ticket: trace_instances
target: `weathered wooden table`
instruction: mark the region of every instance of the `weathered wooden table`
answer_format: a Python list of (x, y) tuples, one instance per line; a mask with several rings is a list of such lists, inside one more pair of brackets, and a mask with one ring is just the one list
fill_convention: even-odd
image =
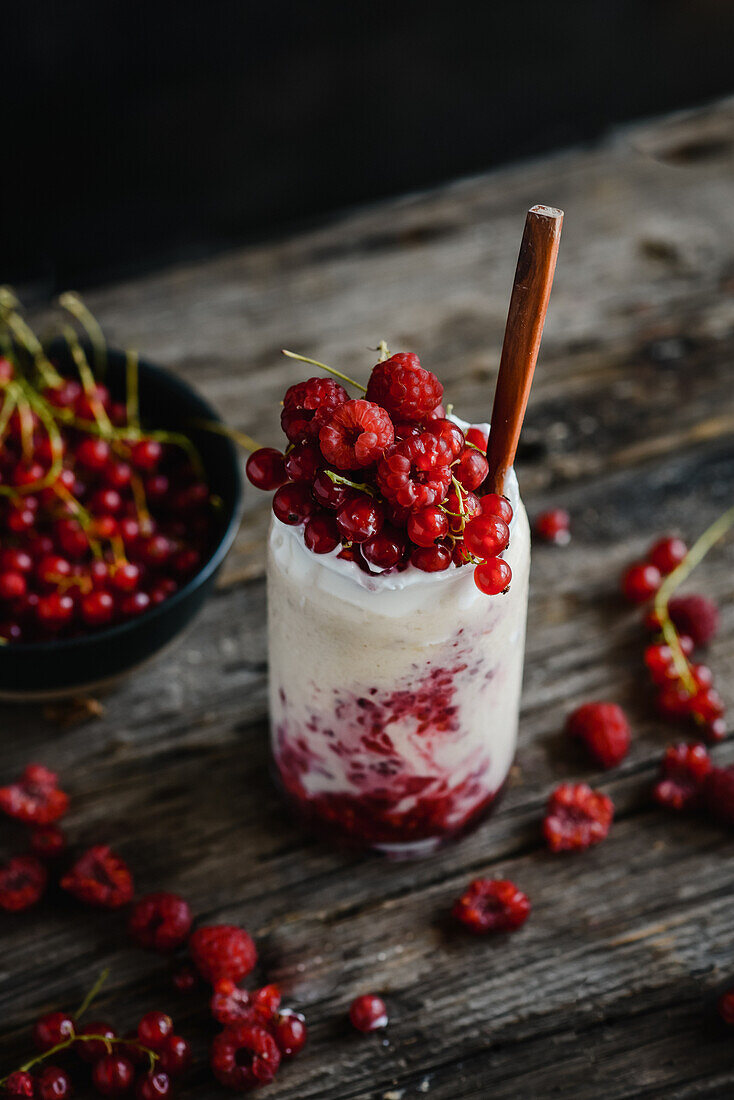
[[(734, 838), (710, 823), (667, 816), (652, 806), (649, 790), (663, 746), (678, 735), (655, 717), (641, 671), (639, 615), (622, 607), (616, 593), (618, 572), (660, 532), (675, 527), (692, 539), (731, 501), (734, 488), (734, 106), (619, 132), (597, 149), (568, 152), (351, 215), (322, 230), (172, 270), (88, 296), (114, 343), (136, 346), (199, 386), (235, 426), (276, 444), (279, 397), (300, 370), (278, 354), (286, 345), (364, 376), (379, 338), (415, 350), (441, 375), (458, 410), (489, 410), (512, 273), (526, 207), (543, 201), (566, 209), (557, 279), (518, 466), (529, 510), (562, 503), (572, 512), (574, 539), (567, 549), (535, 547), (520, 748), (512, 785), (495, 816), (461, 844), (414, 865), (334, 852), (294, 827), (268, 777), (263, 552), (269, 500), (252, 489), (243, 530), (215, 597), (182, 643), (104, 698), (104, 716), (63, 729), (38, 707), (1, 709), (3, 781), (33, 758), (59, 770), (74, 799), (68, 830), (79, 843), (109, 841), (131, 861), (141, 891), (167, 887), (184, 893), (202, 920), (243, 922), (258, 939), (264, 976), (277, 980), (309, 1019), (310, 1045), (266, 1093), (276, 1100), (516, 1098), (728, 1097), (734, 1094), (734, 1039), (713, 1012), (714, 995), (734, 976)], [(74, 1004), (105, 964), (113, 969), (100, 1011), (131, 1023), (144, 1008), (168, 1006), (197, 1047), (198, 1062), (184, 1095), (216, 1096), (204, 1053), (212, 1031), (202, 999), (170, 993), (167, 964), (128, 947), (121, 914), (96, 914), (58, 899), (23, 917), (2, 917), (1, 1060), (13, 1066), (26, 1049), (28, 1024), (45, 1007)], [(567, 777), (599, 783), (615, 800), (618, 816), (609, 839), (596, 850), (562, 859), (545, 852), (538, 829), (548, 790)], [(511, 877), (533, 898), (533, 917), (518, 934), (495, 941), (468, 939), (446, 919), (453, 897), (476, 874)], [(571, 706), (595, 696), (623, 703), (634, 725), (633, 751), (617, 771), (601, 775), (568, 745), (561, 728)], [(723, 629), (709, 657), (725, 695), (734, 703), (734, 544), (707, 558), (695, 583), (722, 601)], [(345, 1027), (345, 1009), (355, 993), (382, 990), (392, 1018), (388, 1031), (362, 1038)], [(733, 760), (726, 743), (714, 751), (720, 763)]]

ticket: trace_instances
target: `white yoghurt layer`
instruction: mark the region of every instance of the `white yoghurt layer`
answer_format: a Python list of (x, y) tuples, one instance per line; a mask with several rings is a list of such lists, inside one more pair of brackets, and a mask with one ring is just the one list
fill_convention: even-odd
[(388, 849), (436, 839), (459, 829), (498, 792), (506, 778), (515, 753), (523, 662), (530, 551), (529, 526), (513, 471), (504, 489), (513, 507), (509, 546), (503, 555), (513, 571), (508, 593), (486, 597), (475, 585), (471, 565), (430, 574), (410, 566), (402, 572), (371, 576), (335, 553), (319, 556), (305, 548), (302, 527), (288, 527), (273, 517), (269, 540), (268, 590), (270, 697), (273, 755), (285, 789), (299, 803), (371, 845)]

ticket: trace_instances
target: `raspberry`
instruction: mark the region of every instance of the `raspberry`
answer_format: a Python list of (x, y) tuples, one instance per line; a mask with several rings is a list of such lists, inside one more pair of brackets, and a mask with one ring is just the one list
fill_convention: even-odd
[(187, 940), (193, 917), (186, 901), (175, 893), (157, 892), (145, 896), (135, 903), (129, 922), (128, 930), (133, 940), (143, 948), (160, 952), (172, 951)]
[(510, 536), (509, 528), (505, 522), (497, 516), (481, 514), (470, 519), (466, 526), (464, 534), (464, 540), (467, 550), (479, 558), (486, 559), (495, 557), (503, 551), (508, 545)]
[(307, 1038), (307, 1030), (304, 1015), (290, 1010), (285, 1010), (278, 1015), (272, 1034), (281, 1053), (285, 1057), (294, 1057), (302, 1050)]
[(55, 822), (65, 814), (68, 808), (69, 797), (57, 787), (57, 775), (40, 764), (29, 764), (25, 769), (20, 779), (13, 784), (0, 789), (0, 811), (26, 824), (45, 825)]
[(486, 595), (496, 595), (506, 592), (511, 582), (512, 577), (511, 566), (501, 558), (496, 557), (479, 563), (474, 570), (474, 580), (477, 587)]
[(678, 811), (696, 807), (700, 801), (704, 782), (712, 766), (708, 753), (704, 745), (700, 743), (688, 744), (680, 743), (668, 747), (661, 762), (659, 777), (653, 789), (653, 797), (661, 806)]
[(394, 445), (386, 455), (379, 461), (377, 469), (377, 483), (385, 499), (402, 508), (413, 510), (440, 503), (445, 496), (451, 481), (451, 453), (444, 441), (429, 432), (423, 432), (418, 436), (410, 437)]
[(605, 768), (610, 768), (619, 764), (628, 753), (630, 745), (630, 726), (623, 711), (617, 704), (598, 702), (583, 704), (568, 716), (567, 731), (573, 737), (581, 739), (595, 761)]
[(134, 887), (132, 875), (124, 861), (106, 845), (96, 845), (87, 850), (61, 880), (61, 886), (84, 903), (103, 908), (119, 908), (129, 903), (133, 899)]
[(570, 527), (570, 514), (564, 509), (558, 508), (549, 510), (538, 515), (535, 520), (533, 527), (535, 535), (541, 540), (558, 546), (567, 545), (571, 540)]
[(291, 444), (317, 438), (321, 426), (332, 411), (349, 400), (347, 391), (338, 383), (329, 378), (314, 377), (289, 387), (284, 397), (281, 424)]
[(371, 373), (366, 394), (368, 400), (377, 402), (395, 418), (408, 421), (420, 421), (429, 416), (441, 402), (444, 387), (433, 373), (421, 367), (418, 356), (413, 353), (398, 353), (383, 362), (376, 364)]
[(487, 477), (489, 469), (486, 457), (473, 447), (465, 447), (459, 456), (458, 460), (453, 467), (454, 475), (464, 488), (470, 490), (476, 489), (484, 482)]
[(202, 977), (212, 984), (223, 978), (228, 978), (235, 982), (239, 981), (253, 969), (257, 958), (255, 946), (250, 936), (245, 930), (229, 925), (202, 927), (192, 934), (189, 945), (193, 961)]
[(717, 1002), (718, 1013), (727, 1025), (734, 1026), (734, 990), (729, 990), (722, 995)]
[(47, 883), (47, 872), (45, 867), (34, 855), (12, 857), (5, 866), (0, 867), (0, 908), (10, 912), (18, 912), (26, 909), (37, 903), (43, 894)]
[(634, 603), (642, 603), (654, 596), (660, 586), (662, 579), (659, 569), (655, 566), (646, 562), (632, 564), (624, 573), (621, 580), (622, 592), (626, 599)]
[(214, 1075), (220, 1084), (237, 1091), (245, 1091), (273, 1082), (281, 1060), (281, 1054), (273, 1037), (261, 1026), (244, 1023), (228, 1027), (214, 1039), (211, 1049), (211, 1064)]
[[(444, 440), (451, 452), (452, 458), (457, 458), (464, 448), (465, 442), (464, 434), (456, 424), (449, 420), (445, 419), (433, 419), (426, 422), (423, 428)], [(420, 435), (420, 430), (414, 427), (413, 431)]]
[(273, 448), (261, 448), (250, 454), (246, 464), (246, 473), (249, 480), (256, 488), (266, 491), (277, 489), (288, 480), (285, 461), (282, 453)]
[(719, 610), (714, 601), (702, 595), (690, 594), (671, 599), (668, 606), (668, 612), (678, 632), (690, 636), (696, 646), (706, 646), (713, 638), (719, 629)]
[(664, 575), (668, 575), (680, 564), (687, 554), (687, 547), (681, 538), (670, 536), (662, 539), (655, 543), (648, 552), (648, 560)]
[(9, 1096), (14, 1097), (23, 1097), (31, 1100), (34, 1096), (34, 1079), (30, 1073), (23, 1071), (17, 1071), (10, 1074), (5, 1081), (3, 1088), (5, 1093)]
[(385, 1004), (381, 998), (371, 993), (357, 997), (351, 1004), (349, 1011), (350, 1021), (357, 1030), (367, 1033), (387, 1026), (389, 1021)]
[(729, 826), (734, 825), (734, 765), (726, 768), (712, 767), (704, 779), (703, 794), (704, 804), (709, 813), (717, 820)]
[(528, 897), (510, 881), (500, 880), (477, 879), (471, 882), (467, 890), (455, 903), (452, 911), (453, 916), (473, 932), (482, 934), (492, 932), (505, 932), (514, 931), (522, 925), (529, 915), (531, 906)]
[(246, 990), (240, 988), (230, 979), (225, 978), (216, 982), (210, 1004), (211, 1013), (218, 1022), (227, 1026), (243, 1022), (266, 1026), (270, 1023), (280, 1004), (280, 993), (277, 986), (269, 985), (251, 994)]
[(551, 794), (543, 827), (546, 841), (552, 852), (585, 849), (602, 841), (607, 835), (611, 826), (614, 810), (612, 801), (605, 795), (592, 789), (585, 783), (561, 785)]
[(368, 466), (377, 461), (394, 439), (394, 429), (388, 413), (378, 405), (369, 401), (359, 399), (348, 401), (335, 410), (319, 431), (319, 439), (321, 450), (327, 461), (340, 469), (348, 470)]

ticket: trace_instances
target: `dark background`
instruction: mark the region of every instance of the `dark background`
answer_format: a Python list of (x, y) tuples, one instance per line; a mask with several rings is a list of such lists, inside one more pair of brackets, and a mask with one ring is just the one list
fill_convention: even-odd
[(705, 101), (734, 87), (734, 5), (728, 0), (576, 0), (556, 4), (497, 0), (371, 0), (208, 0), (141, 3), (137, 0), (25, 0), (4, 7), (3, 55), (4, 89), (3, 247), (0, 280), (18, 283), (26, 295), (43, 296), (70, 285), (83, 286), (284, 231), (339, 209), (496, 166), (503, 161), (599, 137), (614, 122)]

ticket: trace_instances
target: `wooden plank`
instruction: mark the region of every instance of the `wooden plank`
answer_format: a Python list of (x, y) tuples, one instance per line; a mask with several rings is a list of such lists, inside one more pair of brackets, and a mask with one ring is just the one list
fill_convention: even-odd
[[(460, 844), (420, 863), (399, 865), (330, 850), (293, 826), (267, 776), (263, 547), (269, 501), (252, 490), (239, 544), (195, 631), (105, 698), (102, 718), (61, 730), (35, 708), (0, 707), (3, 781), (33, 758), (59, 769), (74, 797), (68, 832), (79, 843), (109, 840), (131, 859), (141, 891), (164, 887), (183, 891), (202, 919), (242, 921), (259, 940), (262, 977), (277, 978), (311, 1024), (310, 1046), (267, 1093), (278, 1100), (400, 1100), (530, 1096), (710, 1098), (728, 1095), (734, 1085), (731, 1040), (710, 1007), (717, 991), (731, 976), (729, 913), (734, 876), (734, 838), (712, 825), (669, 818), (650, 806), (649, 789), (662, 747), (675, 733), (655, 717), (640, 674), (640, 617), (618, 603), (615, 578), (659, 531), (676, 527), (693, 537), (732, 500), (734, 457), (731, 363), (734, 356), (734, 225), (729, 216), (734, 189), (731, 145), (707, 139), (708, 154), (685, 161), (697, 133), (719, 133), (734, 113), (727, 103), (703, 115), (621, 132), (595, 150), (571, 152), (361, 212), (309, 234), (96, 292), (88, 298), (115, 341), (133, 344), (196, 382), (239, 428), (277, 442), (277, 401), (299, 371), (277, 355), (289, 345), (363, 375), (379, 337), (414, 348), (441, 374), (458, 409), (489, 403), (524, 208), (540, 200), (567, 210), (554, 294), (518, 465), (530, 509), (561, 502), (573, 512), (574, 538), (568, 549), (535, 547), (520, 750), (512, 784), (493, 819)], [(183, 1095), (217, 1096), (204, 1065), (212, 1030), (201, 1002), (164, 993), (169, 965), (126, 946), (123, 916), (90, 913), (55, 897), (25, 918), (2, 917), (1, 1065), (19, 1060), (29, 1022), (44, 1007), (76, 1002), (103, 964), (114, 970), (100, 1010), (130, 1024), (146, 1008), (170, 1006), (183, 1032), (194, 1037), (199, 1065)], [(540, 843), (539, 824), (548, 790), (569, 775), (602, 785), (615, 799), (618, 819), (606, 844), (577, 858), (551, 858)], [(469, 877), (479, 873), (512, 876), (533, 898), (534, 914), (522, 932), (495, 944), (466, 939), (446, 920), (451, 901)], [(629, 758), (610, 776), (591, 769), (561, 734), (566, 711), (589, 697), (618, 699), (628, 709), (636, 735)], [(734, 702), (734, 547), (729, 542), (705, 562), (695, 582), (722, 601), (723, 623), (709, 659), (730, 705)], [(371, 988), (387, 993), (393, 1022), (385, 1034), (358, 1038), (343, 1023), (350, 998)], [(722, 762), (734, 761), (732, 745), (715, 750)]]

